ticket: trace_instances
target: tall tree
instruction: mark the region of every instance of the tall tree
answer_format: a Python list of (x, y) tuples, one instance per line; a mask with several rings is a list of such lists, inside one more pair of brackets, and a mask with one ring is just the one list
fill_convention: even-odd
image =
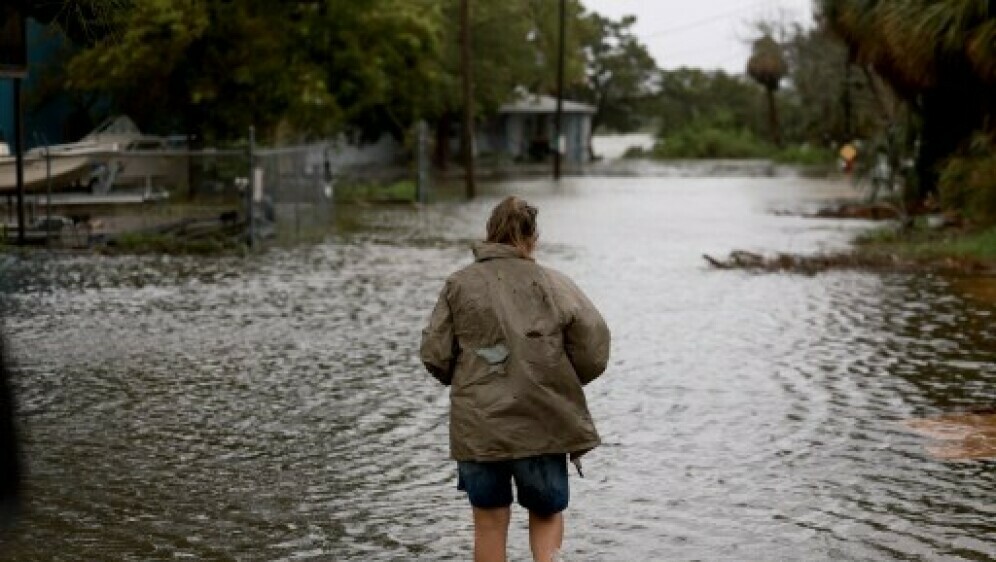
[(648, 101), (654, 93), (658, 72), (656, 63), (645, 46), (632, 31), (637, 19), (633, 16), (626, 16), (618, 20), (613, 20), (596, 13), (586, 14), (581, 24), (582, 45), (585, 63), (585, 81), (573, 89), (573, 95), (594, 105), (597, 111), (593, 119), (593, 130), (602, 127), (621, 132), (629, 132), (646, 125), (649, 115)]
[(782, 142), (778, 119), (775, 95), (783, 78), (788, 70), (780, 45), (768, 34), (753, 42), (752, 53), (747, 65), (747, 71), (750, 76), (764, 87), (767, 101), (770, 130), (773, 142), (780, 147)]
[(437, 56), (438, 34), (437, 13), (406, 0), (357, 0), (347, 4), (333, 0), (310, 2), (271, 2), (264, 0), (146, 0), (121, 4), (113, 13), (114, 32), (81, 51), (69, 64), (69, 86), (109, 94), (118, 110), (131, 114), (145, 129), (183, 131), (210, 139), (238, 138), (253, 122), (265, 141), (275, 141), (279, 130), (290, 130), (302, 135), (325, 134), (345, 127), (400, 134), (431, 97), (436, 70), (427, 62)]

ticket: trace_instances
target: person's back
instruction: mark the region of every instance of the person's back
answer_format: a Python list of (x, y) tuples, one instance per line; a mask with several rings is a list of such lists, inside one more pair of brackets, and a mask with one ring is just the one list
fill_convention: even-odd
[(536, 239), (535, 210), (517, 198), (508, 198), (496, 208), (488, 225), (488, 241), (474, 247), (475, 262), (449, 277), (422, 338), (421, 356), (428, 370), (444, 384), (451, 385), (451, 452), (459, 467), (460, 489), (465, 489), (474, 508), (476, 535), (475, 560), (503, 560), (511, 499), (511, 480), (515, 480), (519, 503), (530, 511), (531, 544), (536, 560), (549, 560), (562, 541), (562, 513), (568, 502), (566, 456), (578, 457), (598, 445), (598, 437), (581, 388), (605, 370), (609, 349), (609, 331), (595, 307), (566, 276), (537, 264), (530, 258)]

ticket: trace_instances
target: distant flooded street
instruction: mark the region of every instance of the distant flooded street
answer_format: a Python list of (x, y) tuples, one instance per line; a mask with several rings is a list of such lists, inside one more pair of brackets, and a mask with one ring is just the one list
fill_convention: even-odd
[[(772, 210), (807, 210), (848, 194), (845, 184), (796, 178), (586, 178), (487, 185), (486, 195), (471, 203), (339, 208), (339, 226), (323, 243), (226, 258), (56, 256), (3, 260), (4, 326), (21, 373), (17, 381), (29, 474), (27, 511), (14, 532), (0, 539), (2, 560), (261, 560), (454, 561), (470, 559), (471, 516), (447, 450), (447, 392), (422, 370), (416, 355), (419, 333), (446, 275), (470, 261), (469, 244), (482, 236), (486, 215), (501, 195), (518, 192), (539, 208), (540, 260), (571, 275), (604, 313), (615, 338), (608, 374), (588, 387), (589, 402), (605, 444), (586, 457), (584, 480), (573, 475), (565, 558), (593, 562), (683, 560), (775, 561), (912, 560), (984, 561), (996, 559), (996, 460), (946, 460), (931, 455), (929, 439), (911, 430), (908, 420), (996, 410), (996, 304), (965, 293), (956, 278), (838, 272), (809, 277), (709, 270), (701, 254), (725, 255), (731, 250), (807, 252), (842, 248), (866, 223), (775, 216)], [(509, 560), (528, 560), (524, 511), (514, 511)]]

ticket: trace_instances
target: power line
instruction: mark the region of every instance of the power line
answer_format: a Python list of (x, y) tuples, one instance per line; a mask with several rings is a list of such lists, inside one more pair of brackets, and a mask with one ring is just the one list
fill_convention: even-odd
[(659, 30), (639, 37), (645, 40), (668, 34), (672, 34), (689, 30), (705, 26), (709, 24), (742, 14), (759, 6), (768, 2), (768, 0), (759, 0), (730, 11), (717, 14), (681, 25), (670, 28)]

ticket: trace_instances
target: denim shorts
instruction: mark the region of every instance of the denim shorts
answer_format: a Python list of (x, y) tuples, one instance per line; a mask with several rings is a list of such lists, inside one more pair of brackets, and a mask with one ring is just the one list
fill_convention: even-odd
[(472, 506), (485, 509), (505, 507), (511, 505), (513, 499), (511, 483), (514, 479), (519, 504), (530, 511), (542, 515), (553, 515), (566, 509), (569, 501), (568, 475), (566, 454), (550, 454), (505, 461), (482, 462), (458, 461), (458, 489), (466, 491)]

